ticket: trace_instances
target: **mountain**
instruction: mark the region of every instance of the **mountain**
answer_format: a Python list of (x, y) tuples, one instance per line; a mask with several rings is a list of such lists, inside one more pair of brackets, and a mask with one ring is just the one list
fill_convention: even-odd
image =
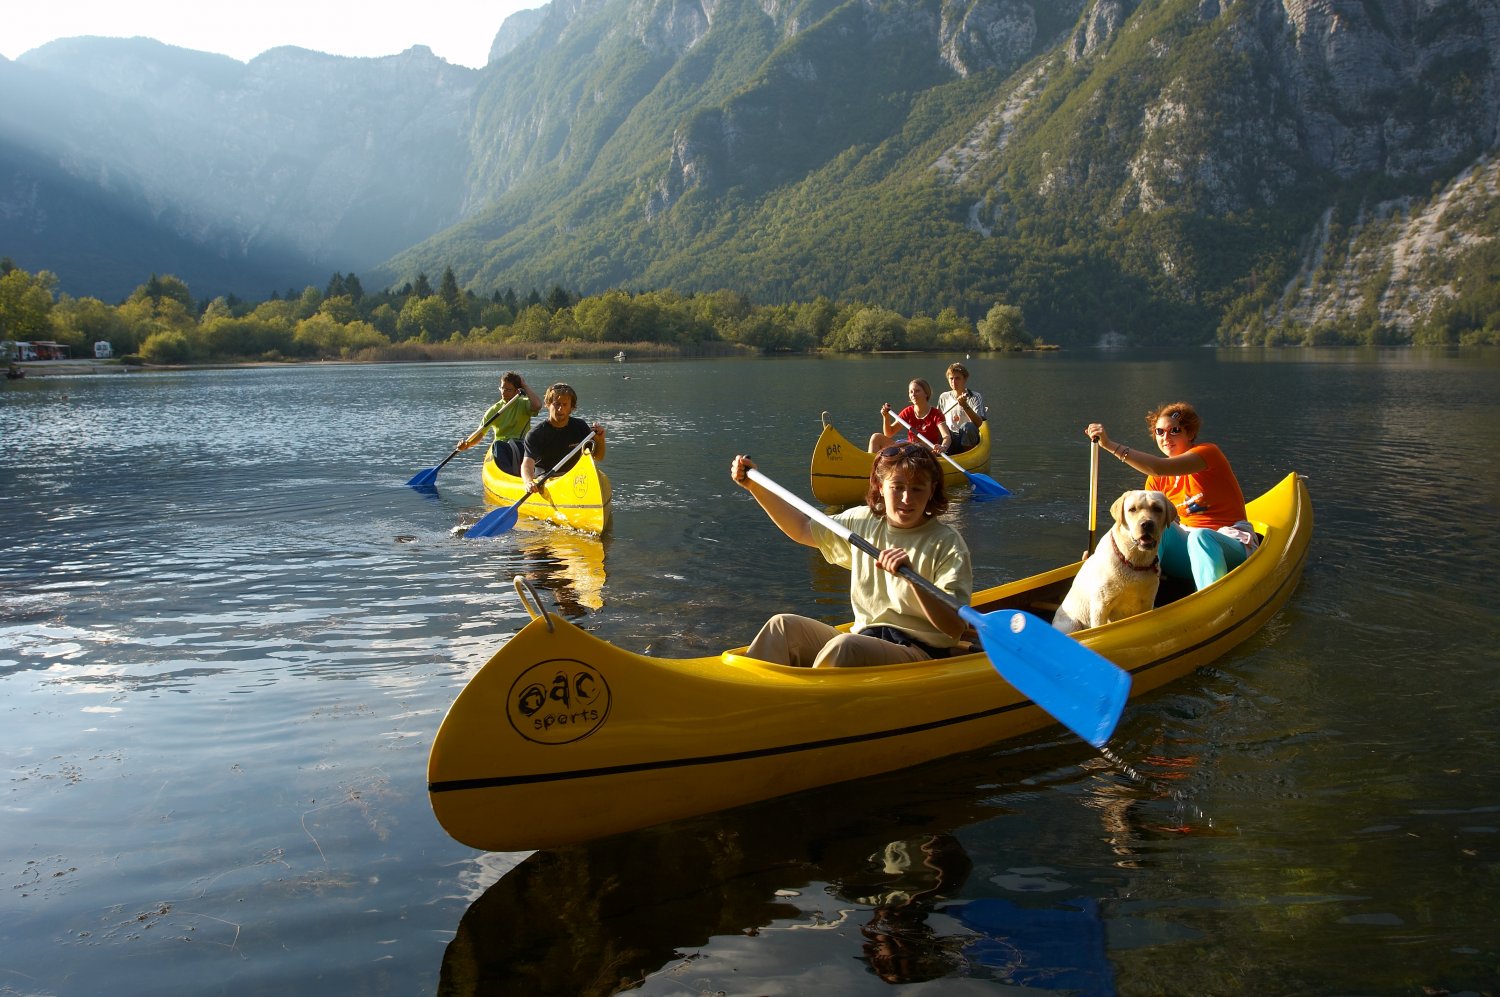
[[(12, 150), (0, 163), (0, 218), (6, 219), (3, 250), (21, 265), (58, 272), (66, 291), (119, 297), (154, 271), (175, 272), (199, 293), (222, 288), (255, 297), (311, 282), (322, 285), (334, 270), (365, 269), (458, 219), (466, 161), (468, 107), (479, 72), (450, 65), (421, 46), (381, 59), (348, 59), (292, 48), (273, 49), (244, 64), (230, 58), (175, 48), (146, 39), (75, 38), (50, 43), (0, 66), (0, 148)], [(74, 223), (92, 202), (109, 206), (98, 232)], [(135, 230), (140, 244), (117, 257)], [(105, 273), (97, 269), (101, 256), (117, 260)], [(155, 250), (155, 246), (193, 247), (188, 253)], [(122, 265), (136, 272), (122, 281), (116, 272)]]
[[(1326, 269), (1364, 222), (1420, 209), (1494, 150), (1500, 106), (1500, 7), (1493, 1), (1168, 0), (1035, 3), (1010, 0), (770, 3), (756, 0), (555, 0), (528, 45), (492, 66), (475, 100), (486, 141), (475, 145), (466, 221), (397, 256), (383, 273), (394, 277), (447, 266), (478, 287), (559, 281), (588, 290), (609, 286), (741, 289), (760, 300), (808, 299), (820, 293), (931, 313), (951, 304), (976, 317), (998, 298), (1022, 305), (1030, 328), (1060, 342), (1092, 342), (1114, 332), (1142, 341), (1197, 342), (1224, 320), (1226, 339), (1290, 320), (1390, 323), (1400, 332), (1446, 291), (1442, 282), (1404, 289), (1404, 306), (1377, 285), (1388, 268), (1354, 260), (1336, 283), (1318, 290), (1301, 270), (1314, 258)], [(1337, 297), (1389, 302), (1373, 312), (1339, 306)], [(1459, 203), (1495, 197), (1492, 189), (1470, 184)]]
[(483, 71), (451, 67), (420, 47), (387, 59), (352, 60), (281, 48), (245, 64), (146, 42), (75, 38), (0, 64), (0, 86), (25, 98), (0, 105), (0, 253), (84, 282), (89, 268), (42, 264), (14, 248), (10, 224), (40, 198), (96, 197), (229, 265), (292, 259), (318, 284), (334, 270), (359, 270), (371, 286), (451, 269), (479, 294), (510, 287), (737, 289), (764, 303), (827, 296), (931, 314), (950, 306), (977, 318), (999, 299), (1022, 307), (1030, 331), (1066, 345), (1121, 335), (1140, 342), (1266, 341), (1311, 325), (1337, 335), (1399, 341), (1490, 264), (1497, 194), (1491, 158), (1500, 132), (1500, 0), (557, 0), (505, 22)]

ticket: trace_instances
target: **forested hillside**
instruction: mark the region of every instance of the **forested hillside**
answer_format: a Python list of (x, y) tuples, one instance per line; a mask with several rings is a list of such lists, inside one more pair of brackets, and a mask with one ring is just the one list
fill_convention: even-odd
[[(1253, 341), (1402, 341), (1432, 335), (1432, 318), (1478, 287), (1457, 274), (1486, 266), (1495, 184), (1452, 185), (1496, 144), (1500, 10), (1493, 2), (1335, 4), (1315, 0), (1023, 2), (759, 3), (729, 0), (706, 6), (606, 0), (553, 8), (531, 42), (499, 63), (479, 92), (477, 118), (495, 136), (471, 173), (471, 203), (493, 202), (468, 220), (394, 259), (383, 276), (451, 265), (466, 283), (560, 279), (586, 290), (608, 287), (738, 288), (759, 301), (799, 301), (823, 294), (928, 314), (949, 306), (976, 317), (998, 299), (1020, 306), (1031, 330), (1055, 342), (1090, 343), (1112, 333), (1142, 342)], [(1437, 202), (1463, 231), (1445, 268), (1391, 268), (1394, 244), (1348, 256), (1370, 220), (1422, 211)], [(1487, 323), (1480, 305), (1450, 330)]]
[[(92, 39), (45, 47), (0, 70), (33, 97), (1, 112), (1, 252), (81, 293), (77, 276), (118, 267), (125, 225), (110, 242), (82, 238), (62, 260), (29, 258), (16, 244), (56, 248), (71, 206), (94, 194), (120, 218), (147, 218), (132, 284), (163, 271), (171, 239), (200, 246), (219, 270), (240, 268), (240, 286), (190, 275), (196, 293), (263, 299), (279, 252), (318, 275), (354, 269), (391, 291), (446, 271), (477, 301), (517, 288), (565, 287), (584, 296), (731, 293), (765, 309), (825, 301), (915, 317), (952, 313), (975, 324), (997, 304), (1018, 308), (1029, 333), (1054, 343), (1490, 341), (1497, 335), (1495, 224), (1500, 198), (1492, 157), (1500, 130), (1500, 0), (556, 0), (506, 23), (484, 71), (456, 70), (418, 49), (387, 60), (343, 60), (283, 49), (243, 64)], [(105, 90), (116, 121), (86, 103)]]

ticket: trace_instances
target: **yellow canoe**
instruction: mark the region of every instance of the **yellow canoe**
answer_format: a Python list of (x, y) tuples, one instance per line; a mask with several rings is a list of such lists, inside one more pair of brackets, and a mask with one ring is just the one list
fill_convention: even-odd
[[(551, 477), (544, 484), (541, 492), (520, 505), (519, 515), (598, 534), (607, 529), (611, 516), (611, 487), (607, 477), (598, 467), (590, 452), (584, 451), (569, 472)], [(520, 478), (507, 474), (498, 467), (487, 451), (482, 470), (482, 482), (486, 501), (495, 505), (512, 505), (526, 493)]]
[[(864, 502), (875, 457), (861, 445), (853, 443), (831, 425), (828, 413), (823, 412), (823, 429), (815, 446), (811, 463), (811, 492), (817, 500), (829, 506), (853, 506)], [(980, 426), (980, 439), (977, 445), (969, 450), (952, 457), (961, 470), (944, 460), (938, 459), (944, 471), (945, 489), (952, 489), (969, 485), (965, 472), (984, 472), (990, 463), (991, 441), (989, 419)]]
[[(743, 647), (699, 659), (660, 659), (620, 650), (546, 611), (534, 591), (516, 580), (533, 619), (476, 673), (452, 704), (433, 741), (428, 770), (430, 801), (441, 825), (458, 841), (483, 850), (510, 851), (560, 846), (901, 768), (977, 748), (1050, 725), (1055, 721), (1001, 678), (983, 653), (921, 663), (849, 669), (798, 669), (747, 659)], [(1286, 603), (1301, 577), (1311, 540), (1313, 513), (1304, 481), (1293, 473), (1249, 505), (1249, 517), (1265, 539), (1251, 557), (1217, 583), (1134, 617), (1073, 635), (1131, 674), (1133, 698), (1189, 673), (1249, 638)], [(974, 594), (973, 604), (983, 612), (1019, 607), (1049, 619), (1081, 563), (1077, 562)]]

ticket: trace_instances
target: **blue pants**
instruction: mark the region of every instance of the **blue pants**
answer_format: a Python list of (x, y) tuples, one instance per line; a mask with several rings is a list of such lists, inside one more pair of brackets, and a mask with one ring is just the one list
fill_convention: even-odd
[(512, 476), (519, 476), (522, 459), (521, 447), (519, 440), (495, 440), (491, 446), (491, 455), (497, 467), (502, 471)]
[(1163, 533), (1158, 553), (1163, 572), (1171, 577), (1192, 579), (1196, 588), (1200, 590), (1222, 577), (1232, 568), (1242, 563), (1248, 555), (1245, 546), (1233, 538), (1212, 529), (1184, 527), (1175, 524)]

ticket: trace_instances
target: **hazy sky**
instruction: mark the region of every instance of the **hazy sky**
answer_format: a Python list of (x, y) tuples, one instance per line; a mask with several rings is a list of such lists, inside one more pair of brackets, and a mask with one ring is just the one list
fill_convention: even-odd
[(395, 54), (420, 43), (448, 62), (478, 68), (485, 64), (491, 43), (504, 19), (514, 11), (542, 6), (545, 0), (369, 0), (358, 4), (340, 0), (262, 0), (253, 3), (210, 0), (7, 0), (0, 22), (0, 54), (10, 59), (57, 38), (91, 35), (123, 37), (143, 36), (176, 46), (227, 55), (245, 62), (270, 48), (287, 44), (344, 56), (381, 56)]

